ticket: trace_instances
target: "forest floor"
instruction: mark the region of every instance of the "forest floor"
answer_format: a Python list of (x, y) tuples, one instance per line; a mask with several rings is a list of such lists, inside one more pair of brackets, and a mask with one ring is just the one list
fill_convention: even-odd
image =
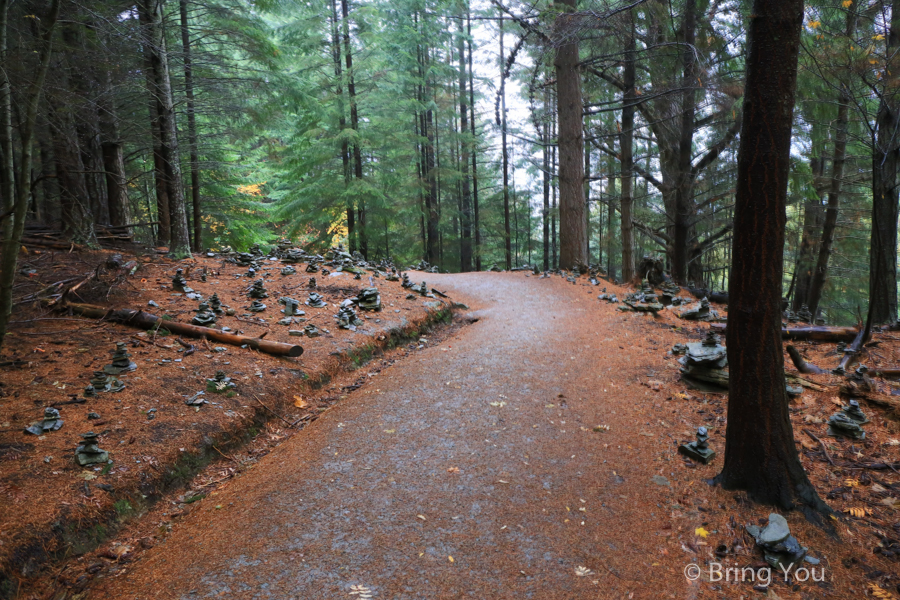
[[(900, 458), (897, 415), (888, 409), (861, 402), (872, 421), (860, 443), (827, 437), (825, 422), (843, 401), (837, 396), (841, 379), (831, 374), (802, 376), (820, 389), (807, 389), (790, 405), (800, 459), (823, 499), (835, 510), (836, 538), (795, 513), (786, 514), (793, 535), (821, 562), (787, 579), (775, 568), (767, 583), (747, 576), (717, 579), (717, 565), (760, 568), (765, 565), (744, 525), (764, 523), (771, 509), (709, 483), (722, 467), (727, 395), (689, 390), (680, 379), (673, 344), (701, 340), (709, 325), (684, 321), (667, 309), (657, 317), (618, 310), (617, 305), (596, 300), (601, 287), (622, 297), (628, 290), (605, 282), (592, 287), (583, 276), (574, 285), (562, 278), (516, 273), (412, 274), (468, 306), (466, 322), (438, 330), (423, 342), (388, 350), (357, 372), (342, 373), (339, 352), (376, 338), (374, 319), (396, 319), (395, 307), (408, 308), (406, 325), (416, 327), (434, 315), (422, 302), (406, 300), (399, 283), (377, 282), (385, 304), (384, 312), (369, 315), (370, 334), (338, 332), (327, 308), (317, 323), (332, 330), (334, 338), (303, 339), (305, 354), (299, 359), (283, 359), (230, 347), (223, 356), (200, 349), (181, 363), (159, 363), (182, 354), (170, 338), (131, 349), (138, 367), (121, 393), (62, 408), (64, 429), (36, 438), (21, 434), (51, 400), (76, 391), (87, 382), (84, 376), (107, 361), (105, 351), (136, 334), (124, 326), (85, 322), (76, 332), (39, 337), (39, 344), (23, 333), (49, 332), (67, 323), (33, 322), (17, 332), (2, 360), (20, 359), (29, 363), (3, 372), (4, 397), (0, 403), (5, 508), (0, 514), (1, 553), (12, 547), (13, 534), (98, 517), (100, 505), (120, 506), (123, 520), (114, 537), (99, 531), (96, 550), (71, 546), (71, 555), (52, 568), (12, 574), (23, 581), (18, 598), (806, 598), (897, 597), (900, 475), (889, 467)], [(244, 439), (237, 422), (255, 423), (260, 399), (291, 423), (308, 413), (317, 417), (301, 431), (273, 417), (248, 445), (215, 446), (223, 455), (157, 502), (140, 502), (129, 491), (176, 462), (181, 452), (198, 457), (220, 431)], [(196, 304), (172, 295), (167, 286), (176, 265), (157, 258), (110, 296), (110, 305), (143, 305), (152, 298), (175, 314)], [(90, 409), (107, 421), (100, 446), (112, 452), (113, 469), (104, 474), (76, 467), (71, 458), (76, 433), (99, 427), (84, 416)], [(217, 368), (229, 368), (239, 385), (233, 398), (209, 397), (223, 405), (205, 405), (196, 413), (181, 397), (199, 390)], [(676, 452), (698, 426), (710, 429), (712, 448), (720, 454), (709, 466), (694, 464)], [(870, 366), (900, 365), (900, 343), (889, 333), (877, 333), (862, 360)], [(833, 343), (794, 343), (810, 362), (831, 369), (838, 362)], [(229, 286), (223, 301), (237, 307), (249, 280), (218, 274), (221, 286)], [(338, 376), (317, 394), (294, 371)], [(270, 293), (280, 285), (302, 287), (307, 275), (282, 283), (276, 272)], [(188, 281), (204, 294), (221, 288)], [(234, 323), (253, 335), (261, 331), (248, 322)], [(158, 408), (155, 420), (147, 421), (146, 409)], [(697, 564), (699, 579), (685, 576)]]

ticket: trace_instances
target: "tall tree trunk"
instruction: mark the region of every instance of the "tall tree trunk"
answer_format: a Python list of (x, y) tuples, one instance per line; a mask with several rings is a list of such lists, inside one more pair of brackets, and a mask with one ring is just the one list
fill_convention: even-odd
[(898, 313), (897, 280), (898, 170), (900, 163), (900, 101), (896, 85), (896, 54), (900, 46), (900, 0), (892, 0), (891, 21), (886, 52), (888, 59), (884, 70), (890, 75), (882, 93), (876, 120), (876, 130), (873, 142), (873, 168), (872, 181), (873, 197), (869, 276), (869, 315), (867, 321), (876, 324), (896, 321)]
[[(61, 0), (52, 0), (47, 15), (39, 21), (41, 44), (35, 76), (25, 95), (25, 117), (21, 124), (19, 133), (22, 151), (17, 183), (15, 200), (10, 208), (14, 211), (11, 217), (13, 224), (10, 234), (4, 237), (0, 251), (0, 348), (5, 338), (13, 305), (13, 286), (17, 269), (18, 252), (24, 231), (28, 203), (31, 192), (31, 170), (33, 150), (33, 136), (37, 119), (39, 103), (50, 61), (53, 35), (59, 15)], [(11, 89), (5, 62), (0, 64), (0, 86)], [(4, 160), (5, 178), (14, 180), (16, 173), (9, 170), (13, 162)], [(0, 4), (0, 10), (5, 18), (8, 4)], [(12, 118), (10, 113), (0, 123), (12, 122)], [(0, 104), (0, 111), (5, 111), (9, 106)], [(4, 32), (8, 25), (4, 17)]]
[(471, 136), (472, 184), (472, 199), (474, 238), (474, 264), (476, 272), (482, 270), (481, 246), (480, 211), (478, 193), (477, 160), (478, 148), (478, 139), (476, 135), (476, 124), (474, 90), (473, 57), (471, 22), (471, 7), (467, 4), (466, 8), (467, 26), (467, 37), (469, 89), (469, 105), (471, 109), (471, 115), (470, 124)]
[(180, 258), (190, 256), (190, 249), (186, 210), (171, 84), (169, 73), (165, 34), (163, 25), (161, 0), (140, 0), (137, 4), (142, 25), (151, 69), (152, 84), (149, 92), (156, 102), (160, 157), (165, 167), (165, 172), (168, 196), (170, 221), (170, 233), (169, 254), (173, 257)]
[(15, 167), (13, 157), (12, 99), (12, 92), (10, 80), (6, 74), (9, 68), (8, 61), (8, 31), (9, 7), (11, 0), (0, 0), (0, 158), (3, 162), (0, 166), (0, 216), (0, 229), (4, 240), (12, 239), (15, 203)]
[[(550, 270), (552, 264), (550, 261), (550, 247), (551, 245), (550, 234), (550, 145), (549, 124), (546, 121), (543, 125), (542, 147), (543, 169), (543, 206), (542, 217), (543, 239), (543, 270), (546, 271)], [(547, 94), (545, 90), (545, 107), (547, 107)]]
[[(559, 250), (557, 232), (558, 199), (557, 194), (558, 187), (557, 166), (557, 152), (558, 144), (551, 145), (551, 160), (550, 164), (551, 184), (551, 269), (559, 269), (558, 250)], [(551, 136), (553, 140), (557, 140), (556, 112), (554, 110), (551, 122)]]
[(730, 374), (725, 454), (723, 468), (718, 477), (724, 488), (746, 490), (754, 500), (789, 510), (798, 504), (807, 511), (827, 511), (800, 465), (788, 412), (781, 333), (782, 282), (787, 190), (790, 165), (791, 126), (797, 75), (797, 60), (803, 16), (803, 0), (755, 0), (749, 23), (744, 112), (739, 148), (732, 265), (729, 281), (729, 315), (727, 333), (727, 351)]
[(794, 289), (792, 299), (792, 309), (796, 311), (801, 309), (803, 305), (808, 305), (809, 299), (809, 293), (816, 261), (820, 248), (820, 238), (825, 216), (822, 205), (823, 195), (821, 188), (825, 163), (823, 143), (814, 143), (813, 155), (810, 159), (810, 165), (815, 191), (815, 199), (805, 201), (803, 225), (801, 233), (801, 239), (794, 274)]
[[(509, 189), (509, 163), (507, 137), (506, 99), (505, 88), (505, 77), (501, 75), (500, 89), (501, 99), (501, 112), (499, 125), (501, 128), (503, 191), (504, 229), (505, 261), (507, 271), (512, 268), (511, 227)], [(502, 13), (499, 20), (499, 59), (501, 71), (505, 69), (504, 38), (504, 19)]]
[[(363, 178), (363, 166), (361, 148), (359, 141), (359, 119), (355, 83), (355, 74), (353, 69), (352, 50), (350, 38), (348, 0), (341, 0), (343, 23), (343, 29), (345, 60), (347, 75), (348, 96), (350, 108), (350, 125), (355, 134), (355, 139), (352, 148), (354, 175), (355, 179), (360, 182)], [(368, 242), (366, 228), (366, 207), (364, 197), (361, 192), (357, 204), (359, 250), (364, 257), (368, 259)]]
[(129, 199), (127, 193), (127, 179), (125, 169), (122, 142), (120, 138), (118, 117), (111, 78), (111, 73), (107, 72), (105, 89), (98, 106), (101, 140), (106, 188), (106, 193), (110, 223), (114, 226), (123, 226), (129, 224), (131, 220), (131, 215)]
[[(622, 129), (620, 137), (620, 150), (622, 175), (620, 208), (621, 216), (622, 272), (623, 281), (628, 284), (635, 276), (633, 225), (633, 148), (636, 94), (636, 50), (634, 18), (632, 14), (629, 27), (629, 36), (626, 49), (623, 73), (623, 82), (624, 86), (622, 114)], [(693, 116), (691, 116), (691, 126), (693, 121)], [(695, 0), (688, 0), (689, 4)]]
[[(590, 247), (591, 225), (590, 221), (591, 215), (591, 200), (590, 196), (591, 188), (591, 165), (590, 144), (585, 138), (584, 151), (584, 184), (583, 182), (585, 203), (584, 209), (585, 221), (586, 255), (587, 263), (589, 265), (591, 256)], [(586, 125), (585, 132), (589, 130)]]
[(613, 226), (615, 218), (615, 212), (616, 204), (620, 201), (617, 197), (615, 186), (615, 179), (612, 174), (614, 173), (615, 165), (611, 157), (610, 162), (608, 167), (610, 175), (608, 181), (607, 228), (607, 273), (610, 281), (615, 281), (617, 271), (616, 264), (614, 260), (614, 245), (615, 237), (613, 231)]
[(467, 80), (465, 46), (465, 31), (462, 18), (463, 14), (460, 10), (459, 17), (459, 34), (457, 44), (459, 71), (460, 134), (461, 196), (461, 232), (460, 263), (462, 272), (472, 271), (472, 229), (471, 192), (469, 176), (470, 141), (469, 141)]
[(60, 107), (58, 98), (49, 97), (47, 101), (52, 133), (55, 174), (60, 193), (61, 214), (64, 233), (70, 237), (73, 242), (80, 244), (94, 245), (95, 241), (93, 224), (94, 220), (91, 210), (91, 202), (85, 179), (85, 168), (78, 145), (79, 138), (73, 119), (72, 113), (64, 106)]
[[(686, 0), (682, 31), (684, 47), (682, 51), (683, 63), (682, 85), (683, 89), (677, 175), (675, 194), (673, 233), (673, 254), (672, 275), (676, 282), (683, 284), (688, 282), (689, 247), (691, 243), (692, 222), (693, 188), (692, 159), (694, 124), (696, 105), (696, 83), (694, 49), (696, 25), (696, 0)], [(696, 285), (703, 284), (699, 280)]]
[[(350, 187), (351, 176), (349, 144), (345, 134), (346, 122), (343, 87), (343, 73), (341, 61), (343, 52), (341, 46), (341, 42), (336, 0), (331, 0), (332, 18), (332, 51), (336, 84), (336, 93), (339, 115), (339, 129), (341, 133), (341, 155), (345, 190)], [(348, 244), (351, 255), (358, 250), (357, 243), (357, 235), (355, 223), (356, 217), (356, 209), (352, 198), (348, 197), (346, 201), (346, 216), (348, 235)]]
[(587, 265), (586, 249), (587, 245), (584, 214), (583, 172), (583, 129), (581, 80), (576, 18), (565, 13), (575, 12), (576, 0), (558, 0), (554, 3), (561, 12), (554, 25), (557, 47), (555, 61), (557, 84), (557, 111), (559, 122), (559, 189), (560, 249), (559, 266), (565, 270)]
[(192, 249), (196, 252), (200, 252), (202, 245), (202, 220), (200, 198), (200, 175), (194, 93), (193, 70), (190, 35), (188, 24), (188, 11), (187, 0), (179, 0), (181, 34), (184, 57), (185, 94), (188, 123), (188, 139), (190, 158), (191, 180), (191, 200), (193, 212), (193, 226)]

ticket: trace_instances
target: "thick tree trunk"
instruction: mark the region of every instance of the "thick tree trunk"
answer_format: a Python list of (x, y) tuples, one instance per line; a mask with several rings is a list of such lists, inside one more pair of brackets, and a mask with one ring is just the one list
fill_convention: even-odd
[(574, 12), (577, 0), (558, 0), (555, 4), (563, 13), (558, 16), (554, 25), (557, 44), (555, 63), (557, 82), (557, 111), (559, 122), (559, 190), (560, 248), (559, 267), (565, 269), (570, 269), (587, 264), (586, 250), (587, 245), (584, 214), (583, 173), (583, 109), (579, 63), (579, 48), (575, 18), (565, 13)]
[[(349, 9), (347, 0), (341, 0), (343, 23), (343, 35), (349, 104), (350, 108), (350, 126), (356, 135), (352, 148), (354, 177), (357, 181), (361, 181), (363, 177), (363, 166), (361, 148), (359, 141), (359, 124), (358, 105), (356, 93), (349, 25)], [(364, 198), (361, 194), (357, 201), (358, 243), (360, 253), (368, 259), (368, 241), (366, 227), (366, 207)]]
[(472, 271), (472, 229), (471, 192), (469, 174), (470, 143), (468, 137), (468, 102), (465, 45), (465, 33), (462, 16), (462, 10), (459, 14), (459, 32), (457, 45), (459, 68), (460, 137), (461, 193), (461, 233), (460, 264), (462, 272)]
[[(694, 124), (696, 105), (696, 83), (694, 49), (696, 25), (696, 0), (686, 0), (682, 29), (684, 47), (682, 51), (683, 68), (682, 85), (683, 89), (678, 156), (677, 178), (675, 185), (672, 266), (672, 276), (677, 283), (684, 284), (688, 282), (688, 274), (693, 226), (693, 176), (692, 169)], [(694, 284), (702, 285), (703, 281), (698, 281)]]
[[(620, 202), (622, 254), (622, 271), (623, 281), (627, 283), (635, 277), (633, 226), (633, 147), (635, 112), (634, 104), (636, 99), (635, 49), (636, 51), (634, 20), (632, 15), (628, 40), (626, 48), (623, 76), (624, 87), (622, 113), (622, 131), (620, 137), (621, 175), (621, 198)], [(687, 0), (691, 3), (695, 0)]]
[[(336, 85), (336, 94), (338, 109), (339, 130), (341, 134), (341, 155), (345, 190), (350, 187), (351, 179), (350, 157), (349, 144), (345, 135), (346, 121), (343, 87), (343, 73), (341, 58), (343, 54), (339, 32), (339, 25), (336, 0), (331, 0), (332, 18), (332, 52)], [(349, 197), (346, 201), (346, 214), (348, 245), (351, 254), (358, 251), (356, 225), (355, 227), (356, 213), (355, 204)]]
[(126, 183), (127, 179), (125, 169), (122, 142), (120, 138), (118, 118), (111, 79), (111, 74), (107, 72), (105, 90), (98, 107), (105, 180), (106, 184), (109, 217), (111, 225), (116, 226), (128, 225), (131, 220), (131, 213)]
[(50, 98), (47, 103), (50, 120), (56, 181), (59, 187), (63, 231), (74, 243), (91, 246), (96, 243), (93, 226), (94, 220), (91, 210), (91, 203), (85, 180), (85, 168), (78, 146), (78, 137), (71, 113), (64, 107), (58, 106), (58, 99)]
[[(549, 124), (545, 122), (543, 125), (542, 147), (543, 171), (543, 200), (542, 221), (543, 243), (543, 270), (547, 271), (551, 268), (550, 257), (550, 248), (551, 244), (550, 235), (550, 189), (551, 185), (550, 166), (550, 145), (551, 141), (549, 133)], [(545, 93), (545, 105), (549, 111), (547, 99)]]
[(202, 248), (202, 220), (200, 198), (200, 175), (194, 93), (193, 71), (190, 35), (188, 24), (187, 0), (179, 0), (181, 33), (183, 52), (185, 84), (186, 109), (188, 121), (188, 140), (190, 156), (191, 182), (191, 200), (193, 212), (193, 223), (192, 250), (199, 253)]
[[(892, 73), (882, 94), (876, 120), (876, 130), (873, 142), (873, 163), (872, 184), (873, 196), (869, 278), (869, 314), (866, 321), (876, 324), (896, 321), (898, 312), (897, 283), (898, 171), (900, 160), (900, 101), (896, 87), (897, 73)], [(894, 0), (891, 9), (892, 14), (887, 46), (888, 61), (885, 70), (888, 74), (894, 71), (895, 55), (900, 45), (900, 0)]]
[[(51, 57), (53, 33), (59, 16), (61, 0), (52, 0), (47, 14), (39, 22), (41, 28), (41, 47), (39, 53), (37, 70), (25, 96), (25, 106), (24, 117), (19, 132), (22, 150), (14, 201), (10, 208), (14, 211), (12, 215), (13, 225), (9, 234), (5, 236), (0, 247), (0, 348), (3, 345), (13, 305), (13, 286), (15, 279), (20, 242), (24, 231), (27, 208), (31, 190), (31, 171), (33, 148), (33, 136), (37, 120), (38, 107)], [(0, 72), (0, 84), (10, 89), (7, 72), (4, 67)], [(13, 179), (16, 174), (6, 169), (5, 177)], [(7, 169), (13, 164), (4, 160), (3, 165)], [(0, 10), (5, 11), (9, 5), (0, 5)], [(0, 104), (0, 111), (4, 111), (8, 106)], [(12, 121), (11, 113), (7, 118)]]
[(0, 231), (4, 240), (12, 238), (15, 202), (15, 167), (13, 157), (12, 98), (11, 82), (6, 74), (9, 67), (7, 63), (8, 41), (8, 11), (11, 0), (0, 0), (0, 75), (0, 100), (0, 161), (0, 214), (5, 215), (0, 222)]
[(808, 511), (827, 511), (800, 465), (788, 412), (781, 333), (782, 278), (792, 119), (797, 73), (797, 60), (803, 16), (803, 0), (755, 0), (748, 30), (748, 48), (743, 121), (739, 149), (732, 266), (729, 284), (729, 319), (727, 333), (727, 350), (730, 373), (725, 455), (723, 469), (717, 479), (726, 489), (745, 489), (755, 501), (790, 510), (799, 504)]
[(168, 195), (170, 223), (169, 255), (179, 258), (190, 256), (190, 249), (184, 191), (178, 144), (173, 97), (169, 73), (165, 34), (163, 25), (161, 0), (140, 0), (137, 4), (144, 33), (145, 47), (147, 51), (151, 75), (150, 95), (154, 98), (157, 112), (157, 132), (159, 136), (159, 154), (165, 170), (166, 187)]

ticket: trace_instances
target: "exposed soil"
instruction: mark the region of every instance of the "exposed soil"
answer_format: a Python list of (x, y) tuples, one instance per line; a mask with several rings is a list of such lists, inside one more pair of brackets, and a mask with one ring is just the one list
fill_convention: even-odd
[[(839, 407), (838, 378), (830, 374), (802, 376), (825, 391), (807, 389), (792, 403), (791, 416), (801, 459), (818, 491), (835, 512), (836, 539), (795, 513), (786, 514), (793, 533), (820, 563), (812, 574), (823, 581), (787, 579), (775, 569), (769, 587), (757, 581), (710, 581), (710, 564), (759, 568), (765, 563), (742, 526), (765, 521), (771, 509), (709, 483), (721, 468), (728, 396), (689, 390), (679, 379), (677, 358), (667, 354), (673, 344), (702, 339), (709, 325), (682, 321), (666, 310), (657, 317), (623, 311), (596, 299), (599, 290), (581, 277), (576, 284), (518, 273), (459, 275), (420, 275), (470, 306), (475, 325), (429, 338), (423, 348), (393, 350), (367, 366), (369, 385), (352, 391), (299, 433), (272, 419), (255, 441), (203, 470), (186, 492), (170, 495), (97, 549), (69, 559), (22, 589), (22, 598), (430, 598), (887, 598), (900, 594), (898, 573), (900, 476), (891, 466), (900, 459), (896, 414), (860, 401), (871, 420), (865, 441), (855, 443), (827, 437), (825, 421)], [(677, 444), (691, 439), (698, 425), (707, 425), (718, 457), (706, 467), (678, 455)], [(900, 365), (896, 334), (877, 333), (862, 359), (869, 366)], [(70, 439), (58, 451), (70, 482), (63, 488), (81, 511), (91, 506), (70, 455), (74, 440)], [(304, 414), (279, 395), (292, 396), (295, 392), (274, 375), (264, 398), (291, 420)], [(838, 363), (833, 344), (794, 342), (809, 361), (829, 370)], [(30, 467), (19, 474), (44, 473), (44, 446), (15, 450)], [(225, 359), (236, 365), (239, 353), (261, 371), (286, 360), (230, 349)], [(140, 421), (103, 445), (116, 454), (118, 442), (154, 424)], [(218, 406), (190, 412), (167, 405), (189, 425)], [(29, 419), (21, 418), (7, 435), (16, 443), (39, 444), (19, 433)], [(155, 384), (158, 395), (173, 397), (172, 376)], [(691, 582), (683, 575), (688, 564), (700, 565), (701, 579)], [(127, 477), (145, 461), (100, 477)], [(40, 445), (75, 430), (65, 429), (47, 435)], [(889, 398), (891, 382), (877, 380), (883, 395)], [(193, 374), (192, 391), (210, 373)], [(199, 445), (203, 432), (190, 430), (190, 439)], [(601, 282), (621, 298), (627, 290)], [(6, 392), (28, 390), (27, 379)], [(34, 421), (41, 405), (28, 404)], [(109, 333), (101, 348), (117, 338)]]
[[(218, 323), (250, 335), (304, 346), (301, 358), (276, 357), (227, 344), (173, 336), (51, 312), (36, 299), (18, 304), (0, 362), (0, 492), (3, 498), (0, 514), (0, 597), (14, 594), (19, 581), (28, 582), (49, 557), (80, 555), (93, 548), (127, 519), (143, 512), (166, 490), (189, 482), (199, 468), (268, 428), (264, 436), (284, 437), (274, 430), (298, 431), (367, 379), (356, 370), (374, 357), (385, 361), (385, 351), (418, 338), (419, 331), (444, 318), (440, 308), (423, 304), (438, 302), (446, 309), (450, 301), (428, 298), (409, 299), (399, 282), (372, 279), (382, 295), (383, 311), (359, 314), (365, 323), (355, 332), (338, 328), (334, 315), (340, 302), (369, 284), (369, 275), (357, 282), (349, 272), (325, 277), (304, 272), (305, 264), (297, 264), (297, 275), (281, 276), (279, 262), (267, 262), (262, 272), (269, 292), (264, 313), (246, 313), (247, 268), (205, 257), (177, 263), (155, 255), (136, 257), (140, 267), (132, 277), (126, 270), (103, 266), (112, 252), (73, 254), (46, 252), (27, 256), (19, 268), (35, 270), (17, 283), (15, 296), (22, 300), (56, 282), (76, 283), (94, 274), (70, 299), (117, 308), (139, 308), (177, 321), (190, 322), (199, 303), (171, 290), (171, 279), (177, 266), (186, 269), (189, 286), (207, 298), (216, 291), (223, 303), (237, 309), (236, 316), (219, 316)], [(126, 341), (137, 370), (119, 376), (127, 388), (85, 399), (81, 393), (94, 372), (109, 363), (116, 341)], [(328, 306), (318, 309), (302, 305), (307, 322), (280, 326), (280, 296), (292, 296), (302, 302), (308, 297), (307, 280), (314, 275)], [(80, 468), (72, 455), (82, 432), (100, 432), (100, 448), (110, 451), (113, 465)], [(198, 408), (185, 405), (186, 398), (204, 389), (217, 370), (224, 370), (238, 385), (232, 393), (205, 393), (209, 403)], [(57, 406), (65, 423), (62, 429), (37, 437), (22, 430), (41, 418), (45, 406)], [(308, 322), (328, 332), (317, 338), (288, 336), (288, 329), (301, 329)], [(205, 268), (208, 281), (199, 281)]]

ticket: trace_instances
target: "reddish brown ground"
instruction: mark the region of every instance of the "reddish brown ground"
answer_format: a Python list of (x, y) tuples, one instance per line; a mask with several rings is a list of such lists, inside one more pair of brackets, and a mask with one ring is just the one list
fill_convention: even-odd
[[(838, 540), (794, 514), (786, 514), (794, 534), (823, 564), (825, 582), (784, 581), (777, 573), (769, 590), (755, 591), (751, 582), (686, 581), (683, 570), (690, 564), (760, 565), (762, 558), (741, 526), (764, 520), (771, 510), (707, 483), (719, 471), (721, 455), (708, 467), (684, 461), (675, 450), (702, 423), (711, 430), (713, 448), (723, 453), (726, 396), (689, 391), (678, 379), (677, 362), (665, 353), (674, 343), (700, 339), (708, 326), (684, 322), (665, 312), (658, 318), (620, 311), (596, 298), (599, 288), (517, 273), (461, 275), (421, 275), (470, 306), (478, 322), (397, 362), (256, 462), (252, 460), (263, 439), (206, 470), (188, 493), (167, 499), (95, 552), (72, 559), (20, 596), (56, 598), (357, 598), (362, 585), (378, 598), (814, 598), (889, 597), (898, 595), (897, 559), (872, 552), (880, 544), (875, 532), (897, 538), (897, 510), (884, 502), (900, 479), (896, 471), (831, 467), (818, 444), (800, 432), (805, 427), (825, 442), (833, 461), (898, 461), (897, 426), (880, 407), (863, 406), (873, 419), (866, 442), (854, 444), (825, 437), (825, 420), (837, 407), (837, 387), (805, 392), (791, 407), (800, 457), (821, 495), (839, 513), (858, 507), (862, 516), (834, 519)], [(864, 361), (868, 364), (900, 364), (893, 334), (878, 334)], [(820, 367), (834, 366), (833, 344), (796, 344)], [(822, 387), (838, 384), (837, 377), (808, 376)], [(264, 368), (278, 360), (257, 356)], [(603, 284), (621, 297), (625, 289)]]
[[(0, 564), (11, 579), (28, 581), (48, 553), (80, 553), (109, 529), (109, 515), (133, 516), (168, 483), (184, 478), (201, 462), (197, 457), (216, 452), (252, 432), (260, 420), (271, 419), (266, 436), (273, 442), (285, 435), (281, 430), (300, 429), (347, 393), (342, 387), (358, 385), (367, 379), (357, 371), (313, 391), (308, 382), (357, 369), (346, 353), (387, 344), (389, 332), (419, 328), (432, 314), (420, 298), (409, 301), (399, 283), (373, 279), (382, 294), (383, 312), (361, 314), (366, 324), (355, 333), (338, 328), (333, 316), (340, 301), (368, 283), (368, 277), (355, 282), (351, 273), (325, 278), (315, 273), (328, 307), (319, 309), (301, 306), (310, 322), (331, 332), (319, 338), (289, 337), (287, 329), (302, 329), (304, 322), (290, 327), (275, 323), (282, 316), (277, 299), (286, 294), (304, 302), (308, 296), (305, 264), (296, 265), (297, 275), (281, 277), (279, 262), (266, 262), (267, 311), (246, 318), (246, 289), (253, 281), (241, 275), (248, 269), (213, 259), (173, 262), (155, 255), (139, 257), (140, 269), (131, 277), (101, 267), (111, 253), (73, 254), (45, 252), (24, 256), (20, 269), (36, 269), (34, 276), (21, 278), (16, 287), (16, 299), (23, 299), (57, 281), (79, 281), (94, 270), (100, 276), (80, 287), (72, 299), (120, 308), (139, 308), (189, 323), (199, 302), (174, 293), (169, 286), (176, 267), (186, 268), (189, 286), (207, 297), (217, 291), (223, 303), (238, 309), (235, 317), (221, 316), (218, 321), (253, 337), (268, 331), (266, 339), (303, 345), (305, 352), (300, 358), (275, 357), (225, 344), (182, 338), (196, 350), (187, 356), (175, 336), (154, 336), (131, 327), (52, 313), (35, 301), (18, 304), (0, 361), (13, 364), (0, 368)], [(128, 385), (123, 392), (102, 394), (83, 403), (59, 405), (64, 428), (37, 438), (22, 431), (42, 416), (44, 407), (80, 396), (94, 371), (108, 364), (115, 341), (127, 341), (138, 370), (120, 377)], [(100, 445), (115, 461), (106, 475), (99, 467), (79, 468), (72, 457), (80, 433), (92, 430), (101, 434)], [(206, 394), (210, 403), (198, 409), (185, 405), (185, 396), (205, 389), (205, 381), (221, 368), (237, 382), (236, 394)], [(199, 271), (205, 267), (209, 272), (206, 284), (199, 280)], [(281, 418), (293, 423), (305, 416), (310, 418), (290, 428)], [(101, 420), (88, 420), (88, 412), (99, 413)], [(156, 408), (155, 419), (148, 420), (149, 410)], [(149, 299), (157, 302), (161, 308), (148, 307)]]

